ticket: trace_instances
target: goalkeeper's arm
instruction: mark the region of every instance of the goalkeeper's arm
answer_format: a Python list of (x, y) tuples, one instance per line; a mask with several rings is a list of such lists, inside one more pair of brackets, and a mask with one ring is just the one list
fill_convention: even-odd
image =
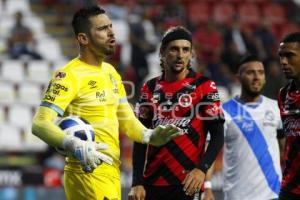
[(182, 130), (172, 125), (162, 126), (160, 125), (153, 129), (147, 129), (135, 116), (133, 111), (128, 102), (124, 102), (126, 103), (121, 103), (118, 108), (118, 118), (121, 130), (127, 134), (130, 138), (137, 142), (142, 143), (147, 143), (156, 146), (160, 146), (165, 144), (173, 138), (178, 136), (182, 134)]
[(110, 157), (99, 152), (96, 150), (107, 149), (107, 145), (102, 144), (98, 144), (94, 142), (83, 141), (76, 137), (64, 134), (62, 130), (54, 123), (55, 118), (57, 117), (57, 113), (53, 110), (49, 108), (40, 106), (34, 117), (32, 127), (32, 133), (41, 139), (48, 144), (56, 147), (60, 147), (70, 152), (73, 156), (79, 160), (85, 171), (91, 171), (104, 161), (109, 164), (112, 164), (112, 160)]
[(48, 144), (55, 147), (59, 147), (62, 148), (63, 146), (63, 142), (65, 135), (64, 133), (54, 122), (57, 117), (58, 113), (53, 110), (49, 108), (41, 106), (36, 113), (33, 119), (32, 128), (32, 133), (41, 139)]

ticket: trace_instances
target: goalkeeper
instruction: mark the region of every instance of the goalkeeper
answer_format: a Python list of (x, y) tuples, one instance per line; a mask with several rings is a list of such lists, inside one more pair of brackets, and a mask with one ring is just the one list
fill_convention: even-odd
[[(103, 61), (105, 57), (114, 53), (116, 43), (111, 21), (106, 14), (104, 10), (97, 6), (91, 6), (93, 7), (83, 8), (76, 12), (73, 17), (72, 24), (75, 35), (79, 45), (79, 56), (68, 63), (54, 74), (45, 93), (40, 106), (33, 120), (32, 132), (37, 136), (50, 145), (63, 148), (68, 151), (74, 156), (66, 157), (66, 164), (64, 170), (64, 186), (67, 199), (72, 200), (89, 200), (110, 199), (121, 200), (120, 172), (119, 168), (120, 160), (119, 128), (124, 132), (132, 139), (137, 142), (146, 143), (157, 146), (165, 144), (171, 139), (181, 134), (181, 130), (171, 125), (157, 127), (154, 129), (146, 129), (135, 117), (133, 112), (126, 98), (126, 93), (119, 74), (111, 65)], [(69, 115), (76, 115), (85, 119), (91, 123), (95, 131), (95, 142), (91, 142), (83, 141), (73, 136), (66, 136), (63, 132), (54, 122), (57, 116), (67, 116)]]

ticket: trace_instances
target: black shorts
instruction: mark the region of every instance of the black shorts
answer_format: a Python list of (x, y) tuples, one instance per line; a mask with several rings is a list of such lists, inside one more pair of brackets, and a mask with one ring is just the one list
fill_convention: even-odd
[(186, 195), (183, 189), (182, 185), (176, 186), (149, 186), (145, 185), (146, 195), (146, 196), (145, 200), (161, 200), (159, 199), (168, 200), (200, 200), (201, 194), (199, 191), (197, 194), (190, 196)]

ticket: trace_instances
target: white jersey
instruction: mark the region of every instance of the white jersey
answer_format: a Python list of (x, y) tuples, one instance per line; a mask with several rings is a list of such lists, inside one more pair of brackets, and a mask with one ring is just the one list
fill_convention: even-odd
[(280, 190), (281, 174), (279, 147), (277, 137), (277, 129), (282, 129), (280, 114), (276, 101), (263, 96), (261, 96), (260, 101), (254, 104), (247, 104), (243, 103), (237, 98), (232, 99), (224, 104), (223, 107), (226, 121), (224, 126), (225, 130), (224, 161), (223, 171), (224, 175), (224, 190), (225, 200), (268, 200), (277, 198)]

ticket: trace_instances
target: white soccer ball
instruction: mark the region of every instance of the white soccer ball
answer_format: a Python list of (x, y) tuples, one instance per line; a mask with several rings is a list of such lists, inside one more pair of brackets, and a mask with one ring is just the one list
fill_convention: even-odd
[[(63, 130), (65, 134), (70, 135), (72, 135), (86, 141), (95, 141), (95, 135), (93, 127), (87, 121), (83, 119), (78, 116), (70, 116), (60, 119), (57, 123), (57, 125)], [(60, 148), (56, 148), (57, 152), (65, 156), (67, 155), (67, 153), (64, 149)]]

